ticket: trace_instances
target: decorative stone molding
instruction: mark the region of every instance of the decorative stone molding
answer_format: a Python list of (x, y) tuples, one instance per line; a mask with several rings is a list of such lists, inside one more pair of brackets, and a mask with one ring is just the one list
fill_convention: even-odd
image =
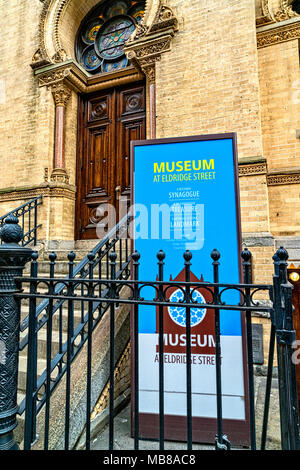
[(267, 182), (268, 186), (286, 185), (295, 184), (300, 184), (300, 171), (299, 173), (289, 174), (269, 174), (267, 177)]
[(275, 242), (274, 238), (272, 234), (268, 232), (263, 232), (249, 233), (243, 232), (242, 237), (243, 244), (249, 248), (252, 247), (270, 247), (275, 250)]
[(155, 70), (156, 62), (160, 61), (162, 53), (167, 52), (170, 50), (171, 41), (178, 29), (178, 21), (170, 7), (163, 5), (161, 1), (152, 25), (147, 25), (142, 23), (136, 30), (125, 47), (125, 52), (129, 60), (146, 75), (149, 84), (155, 83)]
[(137, 71), (134, 67), (128, 67), (117, 72), (101, 74), (100, 76), (94, 77), (89, 77), (87, 73), (79, 67), (75, 61), (70, 60), (60, 64), (55, 64), (47, 66), (35, 71), (40, 87), (46, 87), (53, 92), (55, 89), (59, 89), (61, 86), (65, 86), (77, 93), (92, 93), (105, 88), (124, 85), (133, 82), (141, 80), (143, 77), (142, 73)]
[(275, 23), (276, 21), (273, 14), (272, 13), (269, 4), (269, 0), (261, 0), (261, 7), (262, 15), (256, 18), (256, 25), (259, 26)]
[(293, 10), (291, 4), (291, 0), (280, 0), (280, 7), (275, 14), (275, 18), (277, 22), (288, 20), (295, 17), (300, 16), (294, 11)]
[(71, 72), (71, 68), (67, 67), (57, 70), (50, 70), (50, 71), (40, 75), (38, 78), (39, 85), (40, 87), (47, 86), (47, 88), (54, 86), (56, 87), (60, 84), (64, 82), (64, 80), (68, 77)]
[(250, 176), (262, 174), (266, 174), (267, 172), (267, 166), (266, 162), (261, 162), (263, 163), (252, 163), (239, 165), (239, 176), (241, 177), (246, 176)]
[(258, 0), (261, 2), (259, 15), (256, 19), (257, 29), (257, 44), (258, 48), (264, 47), (282, 42), (300, 38), (300, 15), (292, 10), (292, 0), (278, 0), (277, 8), (270, 0)]
[(47, 53), (45, 45), (45, 33), (46, 21), (48, 13), (52, 0), (41, 0), (44, 5), (41, 13), (38, 33), (39, 37), (39, 47), (33, 56), (31, 65), (33, 69), (43, 66), (47, 64), (51, 63), (50, 59)]
[(71, 96), (71, 90), (65, 85), (61, 83), (57, 84), (55, 83), (53, 84), (52, 85), (52, 92), (56, 107), (57, 106), (61, 106), (66, 107), (67, 104)]
[(69, 184), (69, 176), (64, 168), (54, 168), (51, 175), (50, 180), (53, 182), (64, 183)]
[(56, 197), (69, 199), (75, 202), (75, 195), (76, 187), (72, 185), (61, 183), (48, 182), (32, 187), (25, 187), (21, 189), (16, 190), (15, 188), (8, 188), (5, 190), (1, 190), (0, 195), (0, 202), (3, 202), (24, 200), (24, 201), (32, 199), (40, 195), (43, 195), (43, 197)]
[(271, 29), (264, 31), (259, 31), (257, 34), (257, 48), (261, 48), (275, 44), (292, 40), (300, 38), (300, 21), (288, 25), (280, 26), (275, 29)]
[(294, 11), (292, 6), (293, 0), (257, 0), (257, 11), (256, 22), (257, 26), (261, 26), (284, 21), (294, 18), (300, 15)]

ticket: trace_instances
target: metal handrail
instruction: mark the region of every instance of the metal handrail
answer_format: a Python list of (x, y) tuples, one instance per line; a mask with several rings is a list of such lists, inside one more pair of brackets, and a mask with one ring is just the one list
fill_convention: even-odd
[[(25, 246), (32, 242), (36, 245), (37, 239), (37, 231), (43, 224), (38, 224), (37, 215), (37, 207), (43, 203), (43, 197), (44, 196), (40, 195), (10, 211), (6, 214), (0, 217), (0, 228), (4, 225), (5, 221), (8, 217), (12, 215), (16, 217), (21, 219), (20, 224), (23, 231), (23, 237), (21, 241), (22, 246)], [(28, 214), (27, 220), (25, 220), (25, 215)]]
[[(104, 259), (108, 260), (109, 253), (114, 250), (118, 242), (122, 240), (121, 235), (125, 232), (126, 258), (124, 263), (121, 258), (119, 268), (116, 273), (116, 279), (121, 279), (124, 274), (128, 277), (129, 273), (129, 267), (131, 260), (131, 251), (128, 246), (127, 230), (129, 222), (133, 218), (128, 213), (121, 220), (89, 253), (76, 267), (72, 268), (72, 276), (66, 275), (64, 279), (72, 283), (73, 292), (82, 280), (89, 275), (91, 264), (93, 264), (92, 270), (100, 264)], [(53, 300), (51, 306), (51, 311), (49, 312), (50, 305), (49, 296), (42, 301), (35, 309), (36, 324), (35, 335), (49, 321), (49, 315), (53, 316), (61, 308), (63, 304), (69, 300), (67, 296), (63, 298), (64, 295), (62, 291), (66, 287), (66, 283), (59, 282), (53, 291), (54, 296), (63, 296), (53, 306)], [(61, 369), (57, 377), (52, 383), (50, 389), (51, 394), (60, 382), (61, 378), (66, 373), (66, 368), (62, 361), (67, 349), (67, 343), (63, 343), (60, 350), (51, 361), (51, 371), (59, 364)], [(80, 342), (73, 351), (71, 361), (73, 361), (81, 350), (87, 339), (85, 328), (88, 321), (88, 313), (83, 313), (81, 320), (74, 330), (73, 334), (76, 338), (81, 336)], [(19, 341), (19, 351), (23, 350), (29, 343), (29, 318), (30, 314), (25, 317), (20, 326), (21, 331), (28, 329), (28, 333)], [(94, 313), (102, 304), (101, 313), (98, 318), (94, 320), (93, 331), (101, 320), (109, 305), (104, 305), (99, 302), (93, 302), (92, 309)], [(46, 369), (37, 380), (38, 389), (41, 389), (45, 382), (47, 374)], [(25, 411), (26, 403), (26, 396), (19, 405), (19, 412), (20, 416)], [(41, 398), (37, 407), (37, 412), (43, 407), (45, 400)], [(37, 267), (36, 265), (36, 277), (37, 275)], [(16, 281), (22, 280), (17, 278)], [(102, 294), (106, 295), (107, 291)], [(44, 312), (44, 315), (40, 315)]]
[[(114, 226), (109, 232), (104, 239), (103, 239), (89, 252), (94, 256), (99, 255), (101, 251), (105, 248), (109, 251), (117, 243), (118, 239), (110, 241), (121, 229), (127, 229), (128, 223), (131, 218), (130, 214), (126, 214), (117, 225)], [(89, 259), (87, 254), (74, 269), (73, 276), (76, 280), (76, 276), (80, 275), (81, 279), (87, 277), (88, 271), (84, 268), (88, 267)], [(45, 299), (37, 306), (36, 311), (36, 318), (40, 317), (41, 313), (48, 307), (49, 303), (49, 299)], [(22, 322), (20, 326), (20, 331), (23, 332), (28, 328), (29, 320), (29, 315), (27, 315)], [(61, 283), (56, 286), (54, 293), (57, 295), (61, 293), (65, 287), (65, 284)], [(25, 336), (20, 342), (20, 350), (23, 350), (28, 343), (28, 336)], [(53, 314), (57, 311), (65, 301), (61, 300), (53, 309)], [(38, 329), (42, 328), (47, 321), (47, 318), (44, 319), (42, 318), (38, 325)], [(99, 263), (100, 257), (95, 262), (95, 266)], [(66, 275), (64, 279), (68, 279), (70, 275)], [(103, 254), (104, 256), (108, 253), (104, 252)], [(76, 287), (76, 283), (74, 283), (74, 287)]]

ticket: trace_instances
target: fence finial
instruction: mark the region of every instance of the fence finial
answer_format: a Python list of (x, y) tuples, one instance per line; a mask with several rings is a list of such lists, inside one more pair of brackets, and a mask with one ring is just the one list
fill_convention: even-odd
[(0, 237), (2, 241), (3, 242), (7, 244), (13, 244), (11, 243), (18, 244), (23, 238), (23, 231), (19, 224), (18, 223), (19, 221), (17, 217), (11, 214), (5, 219), (5, 223), (1, 229), (0, 232)]
[(214, 249), (211, 253), (211, 255), (210, 255), (214, 262), (217, 262), (220, 258), (221, 257), (220, 252), (216, 249)]
[(192, 258), (192, 253), (188, 250), (186, 250), (183, 256), (186, 263), (189, 263)]
[(137, 263), (139, 261), (140, 257), (140, 253), (137, 251), (136, 251), (132, 254), (132, 258), (135, 263)]
[(162, 250), (160, 250), (157, 254), (157, 260), (158, 258), (159, 262), (162, 262), (165, 258), (166, 256), (164, 251)]
[(251, 261), (252, 255), (250, 251), (249, 251), (247, 247), (242, 251), (241, 256), (244, 262), (248, 262)]
[(280, 261), (282, 261), (286, 262), (288, 260), (289, 256), (288, 252), (287, 251), (284, 247), (281, 246), (277, 251), (276, 254), (278, 257)]

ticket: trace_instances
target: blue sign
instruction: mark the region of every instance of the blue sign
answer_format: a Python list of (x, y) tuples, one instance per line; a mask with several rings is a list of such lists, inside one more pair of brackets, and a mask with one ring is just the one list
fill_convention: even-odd
[[(241, 247), (238, 178), (235, 134), (132, 142), (133, 193), (133, 206), (135, 210), (134, 247), (140, 254), (140, 280), (156, 280), (157, 272), (156, 254), (162, 249), (165, 253), (164, 280), (180, 279), (184, 264), (183, 255), (186, 249), (192, 251), (191, 272), (195, 279), (213, 283), (213, 274), (211, 252), (216, 248), (221, 254), (220, 283), (240, 283), (240, 255)], [(245, 420), (245, 399), (241, 313), (224, 311), (221, 314), (222, 378), (224, 419)], [(193, 364), (193, 417), (216, 418), (215, 381), (215, 370), (213, 361), (209, 361), (214, 340), (212, 331), (205, 331), (205, 318), (208, 314), (205, 308), (191, 310), (192, 337), (194, 330), (196, 358)], [(140, 352), (140, 413), (158, 413), (158, 367), (156, 356), (158, 337), (157, 318), (155, 309), (146, 306), (140, 308), (139, 324)], [(184, 379), (179, 385), (175, 378), (184, 374), (184, 364), (173, 363), (173, 357), (168, 357), (165, 362), (171, 363), (166, 368), (165, 398), (167, 414), (184, 416), (186, 404), (182, 398), (185, 387)], [(185, 309), (180, 307), (167, 309), (170, 319), (170, 331), (165, 332), (165, 349), (172, 355), (171, 344), (177, 356), (184, 355), (184, 351)], [(206, 303), (202, 293), (195, 290), (198, 302)], [(237, 298), (231, 293), (225, 301), (236, 303)], [(172, 293), (172, 300), (180, 298), (181, 290)]]

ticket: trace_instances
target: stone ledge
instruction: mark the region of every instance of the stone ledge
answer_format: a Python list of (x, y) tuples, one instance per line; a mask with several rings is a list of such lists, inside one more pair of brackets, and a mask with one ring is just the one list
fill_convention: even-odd
[(0, 202), (6, 202), (18, 200), (28, 200), (41, 195), (45, 197), (63, 197), (68, 199), (75, 200), (76, 187), (72, 185), (64, 183), (54, 182), (41, 183), (43, 184), (38, 185), (19, 187), (12, 187), (4, 188), (0, 190)]
[(275, 240), (271, 233), (267, 233), (269, 232), (247, 233), (247, 232), (242, 234), (242, 238), (243, 244), (244, 244), (248, 247), (275, 247)]

